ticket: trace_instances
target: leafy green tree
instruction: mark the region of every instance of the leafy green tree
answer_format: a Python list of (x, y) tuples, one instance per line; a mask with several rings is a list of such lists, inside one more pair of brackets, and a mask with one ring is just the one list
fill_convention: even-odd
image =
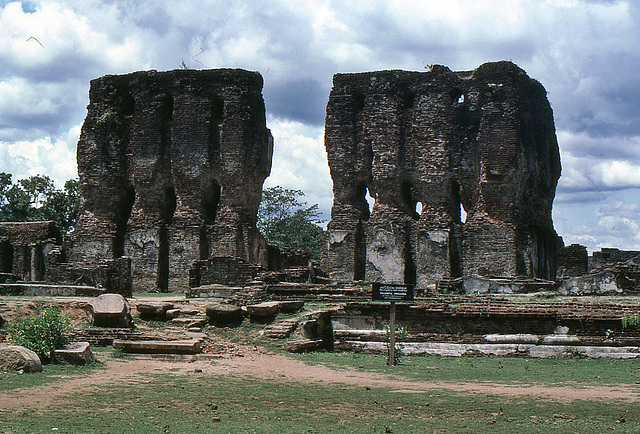
[(264, 189), (262, 193), (262, 200), (258, 212), (258, 219), (257, 226), (269, 244), (302, 248), (310, 253), (311, 259), (316, 260), (320, 259), (321, 241), (323, 230), (319, 225), (323, 222), (317, 204), (307, 207), (305, 202), (300, 200), (305, 194), (300, 190), (291, 190), (278, 186)]
[(45, 175), (36, 175), (13, 183), (11, 174), (0, 172), (0, 221), (32, 221), (53, 220), (64, 233), (68, 232), (73, 227), (79, 207), (80, 196), (79, 191), (79, 182), (76, 178), (66, 182), (63, 190), (56, 189), (53, 180)]

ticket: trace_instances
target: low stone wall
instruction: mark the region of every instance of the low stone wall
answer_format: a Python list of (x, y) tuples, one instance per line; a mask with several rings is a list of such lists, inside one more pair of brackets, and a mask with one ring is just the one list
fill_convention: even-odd
[(132, 278), (131, 259), (127, 257), (119, 257), (121, 258), (110, 260), (90, 261), (67, 263), (59, 263), (51, 266), (48, 272), (48, 281), (64, 285), (92, 286), (101, 290), (100, 292), (107, 292), (120, 294), (126, 297), (130, 297), (132, 293)]
[[(580, 303), (576, 302), (558, 303), (519, 303), (491, 297), (436, 297), (423, 299), (420, 303), (396, 304), (396, 327), (402, 331), (398, 339), (407, 349), (419, 353), (430, 353), (425, 349), (434, 343), (463, 345), (515, 345), (514, 355), (519, 351), (524, 355), (532, 355), (543, 346), (588, 347), (640, 347), (640, 330), (637, 326), (624, 328), (621, 319), (638, 313), (637, 306), (612, 303)], [(335, 349), (345, 351), (383, 351), (388, 337), (389, 303), (348, 303), (330, 313)], [(451, 351), (464, 353), (468, 350), (458, 348)], [(545, 350), (549, 355), (561, 350)]]

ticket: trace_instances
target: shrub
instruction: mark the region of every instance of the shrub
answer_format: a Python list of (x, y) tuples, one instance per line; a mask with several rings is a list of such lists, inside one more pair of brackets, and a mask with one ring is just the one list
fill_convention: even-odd
[(13, 324), (9, 327), (10, 339), (14, 344), (23, 346), (35, 352), (39, 356), (43, 363), (50, 362), (55, 349), (60, 348), (70, 341), (68, 334), (71, 328), (70, 317), (61, 315), (60, 310), (54, 307), (49, 307), (41, 310), (38, 314), (28, 318), (23, 319)]

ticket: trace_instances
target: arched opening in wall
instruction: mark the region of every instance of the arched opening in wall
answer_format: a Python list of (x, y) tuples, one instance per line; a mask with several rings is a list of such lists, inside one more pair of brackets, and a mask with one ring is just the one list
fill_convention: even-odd
[(364, 94), (358, 92), (353, 94), (352, 99), (353, 97), (353, 103), (354, 113), (356, 113), (360, 112), (364, 109), (365, 101)]
[(135, 110), (135, 101), (128, 89), (124, 89), (119, 92), (116, 95), (118, 99), (119, 110), (122, 115), (129, 116), (133, 115)]
[(462, 90), (458, 88), (453, 88), (449, 93), (450, 98), (452, 104), (461, 104), (465, 102), (465, 96)]
[(408, 110), (414, 107), (415, 103), (416, 94), (413, 92), (407, 91), (403, 94), (402, 99), (402, 105), (404, 110)]
[(122, 194), (115, 203), (116, 209), (115, 218), (116, 230), (113, 242), (113, 249), (114, 259), (124, 256), (125, 235), (126, 235), (127, 224), (130, 217), (135, 200), (135, 191), (133, 186), (128, 186), (123, 189)]
[(215, 181), (211, 181), (209, 188), (204, 192), (204, 196), (202, 204), (202, 211), (205, 225), (212, 225), (215, 223), (216, 217), (218, 211), (221, 193), (221, 188), (219, 184)]
[(372, 212), (376, 202), (376, 196), (375, 192), (372, 192), (370, 188), (366, 188), (365, 200), (366, 200), (369, 212), (368, 211), (368, 216)]
[(224, 118), (224, 100), (214, 97), (211, 102), (211, 115), (209, 127), (209, 147), (212, 159), (217, 160), (219, 155), (221, 138), (221, 128)]
[(169, 95), (165, 95), (162, 100), (159, 108), (161, 141), (160, 146), (160, 155), (165, 158), (169, 158), (171, 141), (171, 127), (173, 115), (173, 98)]
[(166, 225), (171, 225), (175, 212), (177, 205), (177, 199), (174, 186), (170, 185), (163, 188), (163, 203), (162, 216), (163, 220)]
[(13, 247), (9, 241), (0, 242), (0, 272), (7, 273), (13, 273)]
[(402, 199), (405, 205), (407, 211), (413, 219), (417, 220), (420, 216), (417, 206), (417, 202), (414, 198), (414, 190), (412, 186), (409, 182), (406, 181), (401, 184), (401, 191)]
[(412, 248), (410, 232), (407, 227), (407, 234), (405, 242), (404, 255), (404, 269), (403, 276), (404, 284), (408, 284), (415, 285), (417, 281), (417, 268), (413, 259), (412, 252)]
[(415, 207), (415, 208), (414, 212), (419, 216), (421, 216), (423, 208), (423, 203), (421, 202), (416, 202)]
[(467, 212), (464, 206), (462, 199), (462, 189), (460, 185), (454, 180), (451, 185), (451, 192), (453, 200), (452, 207), (452, 217), (455, 222), (463, 224), (466, 222)]
[(161, 225), (158, 231), (158, 257), (156, 281), (157, 289), (161, 292), (168, 292), (169, 288), (169, 248), (168, 231), (166, 225)]
[(360, 219), (355, 232), (353, 266), (353, 280), (364, 280), (366, 268), (366, 244), (364, 226), (363, 222), (369, 219), (371, 211), (375, 203), (374, 193), (363, 183), (357, 189), (356, 206), (360, 212)]

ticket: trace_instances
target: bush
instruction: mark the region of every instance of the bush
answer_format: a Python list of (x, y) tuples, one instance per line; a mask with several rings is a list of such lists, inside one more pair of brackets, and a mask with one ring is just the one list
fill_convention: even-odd
[(62, 347), (70, 341), (68, 334), (71, 328), (70, 317), (61, 315), (59, 309), (54, 307), (43, 308), (37, 315), (19, 321), (13, 324), (9, 327), (10, 339), (14, 344), (23, 346), (35, 352), (40, 358), (43, 363), (50, 362), (53, 354), (54, 350)]

